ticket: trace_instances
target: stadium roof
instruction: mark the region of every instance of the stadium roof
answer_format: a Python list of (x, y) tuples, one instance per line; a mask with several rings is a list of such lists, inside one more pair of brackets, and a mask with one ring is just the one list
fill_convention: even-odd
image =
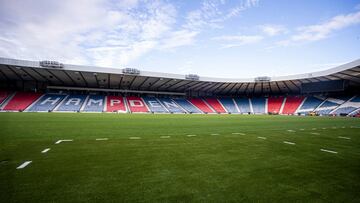
[(185, 75), (153, 72), (141, 71), (134, 69), (121, 69), (63, 64), (55, 62), (43, 61), (44, 62), (12, 59), (6, 58), (0, 58), (0, 81), (5, 82), (18, 81), (25, 82), (29, 81), (38, 83), (45, 84), (47, 88), (58, 89), (96, 90), (105, 91), (152, 93), (181, 94), (185, 92), (209, 92), (215, 94), (224, 94), (289, 93), (300, 93), (302, 84), (326, 81), (344, 80), (348, 81), (348, 85), (356, 88), (360, 86), (360, 59), (349, 63), (332, 68), (327, 70), (303, 74), (274, 77), (270, 78), (266, 77), (236, 79), (232, 78), (217, 78), (205, 77), (194, 75)]

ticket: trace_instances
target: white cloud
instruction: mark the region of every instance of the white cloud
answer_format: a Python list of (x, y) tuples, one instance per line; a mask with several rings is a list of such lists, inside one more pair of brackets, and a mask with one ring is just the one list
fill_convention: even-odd
[(281, 34), (283, 34), (287, 32), (287, 30), (284, 26), (280, 25), (279, 25), (265, 24), (267, 25), (262, 25), (258, 27), (267, 35), (270, 36), (275, 36)]
[(223, 43), (222, 48), (229, 48), (236, 47), (248, 44), (252, 44), (260, 42), (262, 39), (263, 41), (263, 36), (257, 35), (224, 35), (226, 36), (222, 36), (211, 38), (214, 40), (222, 41)]
[(124, 66), (154, 50), (167, 50), (190, 45), (194, 43), (198, 35), (210, 26), (216, 27), (226, 20), (238, 15), (243, 10), (257, 5), (258, 0), (240, 0), (239, 4), (232, 9), (224, 10), (226, 4), (225, 0), (204, 0), (200, 8), (185, 13), (187, 17), (184, 22), (179, 23), (176, 5), (166, 0), (123, 0), (119, 1), (107, 0), (64, 0), (60, 1), (54, 0), (25, 0), (21, 1), (3, 0), (0, 3), (0, 48), (0, 55), (5, 57), (35, 60), (42, 60), (47, 59), (58, 60), (65, 63), (74, 63), (118, 67)]
[(291, 36), (290, 39), (278, 42), (279, 45), (283, 45), (284, 46), (289, 45), (295, 43), (299, 43), (311, 41), (316, 41), (321, 40), (327, 38), (334, 32), (360, 23), (360, 12), (354, 12), (356, 13), (352, 13), (344, 15), (338, 15), (323, 23), (312, 25), (300, 27), (297, 29), (297, 33)]

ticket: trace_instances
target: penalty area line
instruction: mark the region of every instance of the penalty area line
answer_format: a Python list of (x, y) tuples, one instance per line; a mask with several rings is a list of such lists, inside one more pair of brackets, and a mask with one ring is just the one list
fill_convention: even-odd
[(129, 139), (135, 140), (140, 139), (142, 138), (140, 137), (130, 137)]
[(295, 143), (286, 141), (283, 141), (283, 143), (291, 145), (295, 145)]
[(185, 136), (190, 137), (194, 137), (198, 135), (190, 134)]
[(256, 138), (263, 139), (264, 139), (264, 140), (268, 138), (265, 137), (258, 137)]
[(33, 162), (31, 161), (25, 161), (25, 162), (16, 168), (17, 169), (22, 169), (29, 165), (29, 164)]
[(322, 149), (319, 150), (325, 152), (336, 154), (338, 153), (338, 152), (330, 150)]
[(74, 140), (67, 139), (65, 140), (59, 140), (55, 142), (55, 144), (59, 144), (63, 142), (71, 142)]
[(104, 141), (108, 140), (108, 138), (96, 138), (96, 141)]
[(348, 137), (338, 136), (338, 138), (342, 139), (346, 139), (348, 140), (352, 139)]
[(40, 152), (43, 153), (48, 153), (46, 152), (50, 151), (51, 148), (47, 148), (42, 151)]

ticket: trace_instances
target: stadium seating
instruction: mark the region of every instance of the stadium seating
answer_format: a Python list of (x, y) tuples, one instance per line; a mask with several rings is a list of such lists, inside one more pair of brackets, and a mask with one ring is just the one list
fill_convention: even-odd
[(152, 97), (142, 97), (144, 101), (145, 101), (151, 112), (160, 113), (166, 113), (169, 111), (156, 99), (158, 98)]
[(202, 99), (198, 98), (190, 98), (189, 101), (195, 106), (203, 112), (206, 113), (215, 113)]
[(226, 111), (220, 102), (215, 98), (206, 98), (205, 100), (207, 104), (211, 106), (213, 110), (214, 109), (217, 113), (227, 113)]
[(54, 111), (67, 112), (75, 112), (80, 111), (81, 108), (85, 101), (87, 97), (87, 95), (70, 95), (62, 101), (54, 110)]
[(16, 92), (16, 93), (11, 99), (5, 106), (3, 109), (3, 110), (8, 111), (22, 111), (24, 110), (38, 99), (41, 95), (40, 93), (22, 92)]
[(237, 108), (235, 104), (233, 99), (231, 98), (220, 98), (219, 100), (227, 111), (227, 112), (232, 113), (240, 113)]
[(338, 115), (342, 114), (346, 114), (347, 115), (353, 112), (356, 113), (356, 110), (360, 108), (360, 97), (358, 96), (356, 96), (349, 101), (343, 104), (333, 112), (331, 113), (334, 114)]
[(105, 96), (99, 95), (89, 95), (89, 96), (86, 102), (82, 111), (87, 112), (102, 112), (104, 110), (105, 102)]
[(149, 110), (145, 103), (141, 97), (133, 96), (128, 96), (127, 98), (126, 96), (127, 105), (130, 111), (136, 113), (144, 113), (149, 112)]
[(109, 112), (127, 112), (127, 110), (124, 102), (124, 98), (121, 96), (107, 96), (106, 99), (106, 111)]
[(316, 109), (316, 113), (322, 115), (326, 115), (331, 113), (329, 112), (331, 112), (340, 105), (344, 103), (351, 98), (347, 97), (338, 97), (336, 98), (327, 98), (327, 100), (323, 103)]
[(305, 100), (301, 106), (298, 110), (297, 113), (306, 114), (310, 112), (313, 112), (324, 100), (321, 99), (313, 96), (308, 96), (310, 97), (305, 98)]
[(185, 113), (184, 109), (181, 108), (176, 102), (169, 98), (159, 98), (158, 100), (162, 103), (164, 107), (165, 107), (170, 111), (168, 112), (175, 113)]
[(0, 106), (10, 95), (11, 94), (7, 91), (0, 91)]
[(303, 102), (304, 98), (300, 96), (288, 96), (286, 99), (283, 109), (281, 113), (287, 115), (294, 114), (301, 104)]
[(34, 112), (43, 112), (52, 111), (66, 96), (67, 95), (59, 94), (45, 94), (38, 100), (33, 104), (31, 106), (27, 111)]
[(280, 110), (284, 100), (284, 97), (269, 97), (268, 100), (268, 112), (270, 113), (279, 114), (280, 112)]
[(265, 98), (260, 98), (260, 97), (258, 98), (252, 98), (251, 100), (254, 114), (263, 114), (267, 113), (265, 111), (265, 102), (266, 102)]
[(201, 111), (187, 100), (185, 99), (175, 99), (173, 100), (189, 113), (202, 113)]
[(245, 114), (249, 113), (253, 113), (250, 107), (250, 102), (248, 98), (235, 98), (234, 100), (240, 111), (240, 113), (247, 113)]

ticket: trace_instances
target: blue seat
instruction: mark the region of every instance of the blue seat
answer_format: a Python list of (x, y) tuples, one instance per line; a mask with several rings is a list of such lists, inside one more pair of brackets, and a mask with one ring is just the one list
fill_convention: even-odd
[(265, 114), (265, 102), (266, 102), (265, 98), (252, 98), (251, 100), (254, 113), (255, 114)]
[(188, 100), (184, 99), (175, 99), (173, 100), (188, 112), (191, 113), (201, 113), (201, 111), (191, 104)]
[(83, 111), (86, 112), (102, 112), (104, 110), (105, 102), (105, 96), (99, 95), (90, 95), (84, 107)]
[(41, 99), (37, 101), (34, 105), (32, 105), (28, 111), (35, 112), (43, 112), (52, 111), (66, 96), (67, 95), (57, 94), (45, 94), (45, 95), (41, 97)]
[(232, 98), (220, 98), (222, 99), (218, 99), (227, 111), (227, 112), (234, 113), (239, 113), (238, 109), (236, 107), (234, 102)]
[(310, 97), (307, 97), (305, 101), (299, 109), (298, 112), (304, 113), (308, 113), (311, 112), (320, 105), (323, 101), (323, 100), (317, 98), (312, 96), (308, 96)]
[(234, 100), (236, 103), (240, 111), (240, 113), (248, 113), (250, 112), (251, 114), (251, 107), (250, 109), (249, 99), (247, 98), (235, 98)]
[(85, 95), (69, 95), (60, 105), (57, 109), (56, 111), (61, 111), (74, 112), (79, 111), (85, 101), (87, 96)]
[(161, 113), (165, 113), (168, 112), (167, 109), (165, 109), (159, 101), (154, 97), (142, 97), (146, 104), (149, 108), (151, 112)]
[(159, 98), (159, 101), (170, 111), (168, 112), (177, 113), (185, 113), (185, 112), (176, 102), (169, 98)]

